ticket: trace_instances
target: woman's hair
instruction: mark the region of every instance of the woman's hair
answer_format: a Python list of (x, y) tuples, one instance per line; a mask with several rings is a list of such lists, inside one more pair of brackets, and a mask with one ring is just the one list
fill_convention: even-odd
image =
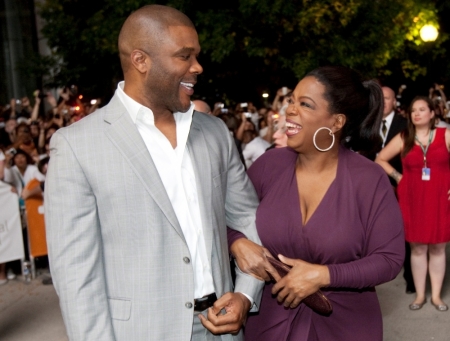
[(43, 171), (44, 166), (49, 163), (50, 158), (49, 157), (45, 157), (39, 161), (37, 165), (38, 169), (41, 173), (45, 173)]
[[(412, 122), (411, 116), (412, 112), (412, 108), (415, 102), (419, 100), (425, 101), (430, 111), (434, 111), (435, 107), (433, 102), (430, 98), (423, 96), (417, 96), (413, 98), (413, 99), (408, 109), (407, 114), (407, 128), (403, 131), (402, 136), (404, 143), (404, 147), (401, 154), (402, 157), (405, 157), (414, 146), (415, 144), (415, 137), (416, 133), (414, 124)], [(431, 118), (429, 125), (430, 130), (435, 129), (436, 120)]]
[(329, 109), (331, 113), (342, 114), (346, 116), (346, 122), (344, 126), (340, 137), (345, 146), (369, 158), (374, 159), (377, 152), (380, 150), (382, 142), (379, 133), (383, 112), (384, 99), (380, 85), (374, 80), (363, 81), (361, 75), (355, 71), (349, 68), (340, 66), (327, 66), (320, 67), (308, 73), (307, 76), (312, 76), (325, 86), (325, 91), (324, 96), (329, 105)]
[(15, 165), (15, 159), (17, 155), (23, 155), (26, 159), (27, 165), (32, 165), (34, 164), (34, 160), (32, 158), (28, 153), (21, 149), (17, 149), (12, 159), (13, 164)]

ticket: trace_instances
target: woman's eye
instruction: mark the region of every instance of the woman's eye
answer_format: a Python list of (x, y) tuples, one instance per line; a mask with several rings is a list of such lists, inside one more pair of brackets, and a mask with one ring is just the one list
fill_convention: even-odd
[(311, 105), (305, 102), (300, 102), (300, 106), (304, 106), (310, 108), (311, 108)]

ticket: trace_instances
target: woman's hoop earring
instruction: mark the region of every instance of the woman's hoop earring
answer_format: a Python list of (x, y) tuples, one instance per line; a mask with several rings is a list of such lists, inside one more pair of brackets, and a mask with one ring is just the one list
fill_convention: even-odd
[[(322, 152), (328, 151), (329, 150), (334, 146), (335, 140), (335, 136), (330, 128), (326, 127), (322, 127), (318, 129), (317, 129), (315, 133), (314, 132), (313, 141), (314, 145), (316, 149)], [(330, 146), (328, 148), (324, 149), (319, 148), (316, 143), (316, 136), (319, 131), (325, 129), (329, 131), (329, 135), (332, 136), (332, 142)]]

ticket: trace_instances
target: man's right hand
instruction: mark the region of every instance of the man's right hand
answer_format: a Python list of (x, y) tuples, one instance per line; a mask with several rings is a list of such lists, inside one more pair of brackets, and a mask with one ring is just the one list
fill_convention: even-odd
[(269, 281), (271, 280), (270, 274), (277, 282), (280, 278), (277, 271), (270, 263), (267, 259), (267, 257), (273, 257), (267, 249), (245, 238), (238, 239), (231, 245), (230, 250), (232, 254), (235, 258), (241, 271), (254, 277), (260, 280)]

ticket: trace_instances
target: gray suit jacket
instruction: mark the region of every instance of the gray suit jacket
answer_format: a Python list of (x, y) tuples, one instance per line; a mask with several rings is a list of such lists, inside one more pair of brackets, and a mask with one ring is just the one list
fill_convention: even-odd
[[(119, 98), (115, 95), (110, 103), (77, 123), (56, 132), (51, 141), (51, 156), (46, 182), (45, 198), (47, 238), (52, 275), (70, 340), (132, 340), (191, 340), (193, 318), (194, 282), (189, 250), (177, 218), (149, 153), (137, 129)], [(230, 273), (226, 225), (240, 231), (253, 241), (260, 243), (255, 226), (255, 215), (258, 199), (245, 171), (228, 130), (222, 120), (194, 111), (188, 144), (196, 175), (206, 245), (212, 267), (215, 290), (218, 297), (229, 291), (233, 291)], [(259, 304), (263, 283), (237, 270), (236, 291), (248, 293)], [(223, 335), (221, 340), (241, 340), (241, 333), (235, 336)]]

